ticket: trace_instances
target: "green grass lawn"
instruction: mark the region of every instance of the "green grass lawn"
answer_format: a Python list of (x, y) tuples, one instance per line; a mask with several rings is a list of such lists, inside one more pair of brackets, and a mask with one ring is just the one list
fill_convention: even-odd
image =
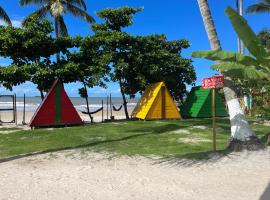
[[(78, 127), (59, 128), (51, 129), (40, 129), (24, 131), (19, 131), (15, 133), (7, 134), (0, 134), (0, 158), (5, 158), (24, 154), (28, 154), (36, 152), (52, 152), (67, 149), (79, 149), (83, 151), (105, 151), (115, 153), (121, 155), (133, 155), (171, 157), (199, 158), (212, 151), (211, 119), (189, 119), (191, 120), (171, 121), (133, 121), (97, 124)], [(230, 133), (229, 119), (217, 119), (218, 130), (217, 137), (217, 147), (221, 152), (225, 149)], [(264, 138), (265, 135), (270, 132), (268, 127), (261, 125), (252, 125), (253, 129), (260, 138)], [(206, 126), (206, 129), (201, 129), (204, 127), (195, 127), (197, 126)]]

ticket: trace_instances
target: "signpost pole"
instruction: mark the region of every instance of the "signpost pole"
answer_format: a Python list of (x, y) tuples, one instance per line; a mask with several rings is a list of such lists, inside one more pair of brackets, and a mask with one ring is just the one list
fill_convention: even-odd
[(210, 78), (204, 78), (202, 81), (202, 88), (205, 89), (211, 89), (212, 97), (212, 132), (213, 147), (213, 151), (216, 151), (216, 90), (214, 89), (219, 88), (223, 88), (224, 86), (224, 77), (222, 76), (214, 76)]
[(215, 99), (216, 94), (215, 94), (216, 92), (214, 87), (212, 90), (212, 124), (213, 136), (212, 140), (213, 138), (213, 151), (216, 151), (216, 97)]

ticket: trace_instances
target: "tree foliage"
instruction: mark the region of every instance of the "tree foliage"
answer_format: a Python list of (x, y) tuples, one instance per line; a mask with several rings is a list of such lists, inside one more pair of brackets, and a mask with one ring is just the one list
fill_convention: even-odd
[(270, 50), (270, 30), (268, 29), (264, 29), (258, 33), (257, 36), (263, 47), (267, 49), (268, 53)]
[(226, 8), (226, 13), (239, 37), (247, 48), (249, 50), (250, 56), (245, 56), (238, 53), (231, 52), (227, 51), (203, 51), (193, 52), (193, 57), (197, 57), (206, 58), (213, 61), (219, 61), (219, 63), (212, 66), (212, 68), (221, 71), (225, 74), (233, 78), (245, 80), (256, 79), (265, 79), (269, 81), (270, 79), (269, 72), (270, 74), (270, 67), (269, 63), (270, 55), (266, 50), (261, 43), (259, 39), (249, 26), (244, 18), (238, 14), (235, 10), (230, 7)]
[(2, 7), (1, 5), (0, 8), (0, 19), (2, 20), (9, 25), (12, 26), (12, 23), (8, 15)]
[(270, 10), (270, 0), (260, 0), (260, 1), (254, 4), (247, 7), (246, 12), (247, 13), (268, 13)]
[(123, 71), (125, 79), (123, 82), (123, 88), (124, 92), (132, 97), (138, 92), (142, 93), (147, 85), (161, 81), (164, 81), (173, 96), (175, 100), (180, 100), (186, 92), (186, 84), (192, 84), (196, 78), (196, 75), (190, 59), (182, 58), (181, 55), (182, 50), (189, 47), (189, 42), (186, 40), (168, 41), (165, 35), (152, 35), (148, 36), (140, 36), (134, 37), (134, 44), (123, 62), (127, 64)]
[(31, 21), (31, 18), (34, 17), (38, 20), (42, 20), (48, 15), (49, 15), (54, 18), (55, 28), (56, 33), (57, 37), (60, 36), (66, 36), (68, 35), (68, 31), (63, 17), (65, 13), (68, 13), (80, 18), (90, 23), (92, 23), (95, 21), (93, 17), (86, 12), (87, 8), (84, 0), (56, 0), (58, 1), (52, 0), (20, 0), (20, 5), (25, 6), (31, 4), (42, 4), (41, 8), (34, 12), (24, 19), (23, 24), (24, 26), (27, 25), (28, 21)]
[(79, 50), (67, 53), (67, 58), (62, 65), (56, 72), (58, 76), (66, 82), (73, 82), (77, 81), (84, 82), (88, 87), (92, 87), (98, 85), (104, 87), (103, 79), (108, 72), (108, 64), (110, 60), (110, 56), (109, 58), (100, 47), (100, 41), (96, 37), (92, 36), (88, 36), (80, 40), (79, 45), (80, 46)]
[[(47, 20), (39, 21), (33, 18), (25, 28), (4, 27), (0, 26), (0, 43), (2, 44), (0, 47), (0, 54), (1, 56), (12, 60), (12, 64), (5, 68), (1, 68), (2, 84), (9, 89), (16, 85), (29, 81), (30, 81), (37, 85), (38, 89), (42, 91), (47, 90), (51, 85), (56, 76), (54, 68), (58, 66), (51, 60), (51, 56), (58, 52), (67, 53), (69, 48), (77, 46), (77, 38), (66, 37), (59, 39), (55, 39), (51, 36), (53, 30), (49, 21)], [(13, 76), (15, 72), (16, 76)]]
[(123, 32), (123, 28), (133, 24), (133, 15), (141, 11), (141, 8), (137, 9), (129, 7), (123, 7), (125, 8), (113, 9), (106, 9), (96, 14), (103, 19), (104, 23), (92, 25), (96, 37), (103, 41), (101, 45), (103, 50), (109, 55), (111, 55), (111, 65), (112, 69), (110, 74), (111, 80), (118, 82), (122, 93), (133, 97), (138, 92), (142, 92), (148, 84), (160, 81), (165, 81), (168, 87), (176, 99), (180, 99), (186, 91), (185, 84), (191, 84), (196, 78), (195, 72), (190, 59), (181, 58), (181, 51), (184, 49), (189, 47), (189, 42), (185, 40), (168, 41), (165, 35), (133, 36), (126, 32)]
[[(170, 41), (163, 35), (133, 36), (123, 29), (133, 24), (133, 15), (141, 11), (142, 8), (123, 7), (116, 9), (106, 9), (96, 14), (104, 21), (102, 23), (91, 25), (95, 35), (90, 36), (73, 38), (69, 37), (61, 37), (56, 39), (52, 37), (53, 28), (48, 20), (40, 20), (39, 16), (34, 15), (26, 20), (24, 28), (0, 27), (0, 56), (12, 59), (12, 64), (5, 68), (1, 68), (0, 77), (4, 86), (10, 89), (14, 86), (22, 83), (26, 81), (30, 81), (36, 84), (42, 95), (44, 91), (48, 90), (55, 78), (60, 78), (64, 83), (81, 82), (83, 87), (79, 89), (79, 93), (83, 98), (88, 99), (87, 89), (96, 86), (106, 87), (106, 83), (111, 80), (119, 83), (120, 88), (125, 108), (127, 112), (127, 105), (126, 96), (134, 97), (138, 92), (142, 93), (147, 85), (155, 82), (164, 81), (176, 100), (181, 99), (186, 91), (186, 84), (191, 84), (195, 81), (196, 77), (193, 65), (191, 60), (181, 56), (182, 50), (191, 46), (187, 40), (178, 40)], [(60, 51), (63, 56), (55, 62), (53, 56)], [(16, 73), (16, 77), (11, 75)]]
[(41, 21), (37, 21), (33, 17), (31, 22), (30, 20), (26, 28), (16, 28), (8, 26), (9, 27), (0, 26), (0, 44), (1, 42), (0, 51), (0, 55), (4, 57), (9, 57), (14, 62), (12, 63), (20, 66), (25, 64), (38, 61), (43, 58), (44, 59), (49, 59), (51, 55), (55, 54), (56, 52), (61, 51), (64, 55), (67, 51), (67, 47), (73, 47), (73, 42), (71, 38), (67, 37), (60, 39), (54, 39), (51, 35), (53, 30), (49, 21), (47, 20)]

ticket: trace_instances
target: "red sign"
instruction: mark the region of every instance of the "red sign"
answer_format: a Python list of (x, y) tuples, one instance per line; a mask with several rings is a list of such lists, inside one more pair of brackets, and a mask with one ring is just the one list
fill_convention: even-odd
[(224, 86), (224, 76), (214, 76), (210, 78), (206, 78), (202, 80), (202, 88), (205, 89), (221, 88), (225, 87)]

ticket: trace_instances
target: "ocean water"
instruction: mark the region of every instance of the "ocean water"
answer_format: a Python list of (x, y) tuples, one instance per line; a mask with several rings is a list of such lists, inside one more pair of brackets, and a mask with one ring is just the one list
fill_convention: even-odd
[[(90, 112), (94, 111), (102, 107), (102, 99), (105, 110), (107, 107), (107, 97), (90, 97), (89, 100)], [(26, 99), (25, 108), (26, 112), (32, 112), (36, 111), (41, 102), (41, 98), (39, 97), (26, 97)], [(85, 99), (78, 97), (70, 97), (71, 100), (75, 108), (79, 111), (86, 111), (86, 103)], [(0, 109), (6, 109), (13, 108), (13, 101), (11, 97), (1, 97), (0, 100)], [(23, 101), (23, 97), (17, 97), (16, 103), (17, 109), (18, 112), (23, 111), (24, 104)], [(112, 104), (117, 108), (123, 104), (122, 98), (120, 97), (112, 97)], [(127, 99), (128, 101), (128, 108), (132, 109), (133, 108), (135, 107), (138, 100), (138, 99), (134, 98), (136, 99)]]

